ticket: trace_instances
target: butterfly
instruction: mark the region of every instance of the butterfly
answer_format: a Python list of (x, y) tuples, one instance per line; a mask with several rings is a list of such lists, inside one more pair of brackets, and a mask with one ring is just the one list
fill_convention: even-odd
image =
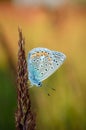
[(32, 87), (34, 85), (38, 87), (42, 86), (42, 81), (43, 81), (53, 74), (63, 63), (66, 58), (65, 54), (64, 54), (61, 52), (50, 50), (46, 48), (44, 48), (38, 47), (40, 48), (35, 48), (30, 51), (28, 55), (28, 79), (30, 80), (31, 84)]

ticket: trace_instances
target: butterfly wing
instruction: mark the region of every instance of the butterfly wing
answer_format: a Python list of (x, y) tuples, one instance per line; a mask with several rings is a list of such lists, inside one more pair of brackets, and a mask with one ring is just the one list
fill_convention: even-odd
[(33, 84), (37, 85), (39, 81), (40, 82), (44, 80), (54, 73), (61, 65), (64, 61), (66, 57), (63, 53), (49, 50), (50, 49), (42, 48), (34, 48), (34, 49), (30, 51), (28, 59), (29, 76), (29, 78), (32, 84)]
[(31, 84), (34, 85), (36, 85), (43, 80), (42, 79), (42, 77), (48, 72), (45, 70), (48, 70), (48, 67), (47, 67), (49, 63), (47, 59), (48, 59), (49, 56), (47, 56), (51, 53), (50, 50), (49, 50), (45, 48), (35, 48), (29, 52), (28, 59), (28, 67), (29, 77), (28, 75), (30, 82), (31, 80)]
[[(47, 70), (42, 76), (41, 81), (45, 80), (47, 78), (55, 72), (63, 63), (66, 57), (63, 53), (54, 51), (51, 51), (51, 53), (47, 62), (48, 63)], [(50, 59), (50, 60), (49, 61), (49, 59)]]

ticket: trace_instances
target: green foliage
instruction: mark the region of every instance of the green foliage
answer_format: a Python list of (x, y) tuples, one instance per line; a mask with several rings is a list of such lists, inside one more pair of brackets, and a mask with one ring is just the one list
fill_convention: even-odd
[(8, 130), (6, 129), (11, 130), (15, 130), (15, 126), (14, 113), (16, 109), (15, 110), (16, 106), (16, 91), (15, 91), (16, 89), (13, 83), (14, 83), (12, 79), (11, 71), (7, 68), (8, 69), (4, 68), (4, 70), (0, 69), (0, 130)]

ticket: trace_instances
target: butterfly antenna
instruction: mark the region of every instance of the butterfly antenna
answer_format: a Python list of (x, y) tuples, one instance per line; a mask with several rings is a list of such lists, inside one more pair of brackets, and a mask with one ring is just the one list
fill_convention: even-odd
[(52, 88), (50, 88), (54, 91), (56, 91), (56, 89)]
[(48, 96), (52, 96), (49, 94), (48, 92)]

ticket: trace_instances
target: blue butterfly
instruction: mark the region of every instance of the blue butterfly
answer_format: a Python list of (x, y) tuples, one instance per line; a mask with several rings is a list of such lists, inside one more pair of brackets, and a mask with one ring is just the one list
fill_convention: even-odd
[(63, 53), (55, 51), (50, 50), (46, 48), (41, 48), (42, 47), (38, 48), (35, 48), (30, 51), (28, 55), (28, 77), (30, 81), (32, 86), (34, 85), (38, 87), (40, 87), (42, 85), (42, 81), (46, 79), (54, 73), (63, 63), (66, 58), (66, 57)]

